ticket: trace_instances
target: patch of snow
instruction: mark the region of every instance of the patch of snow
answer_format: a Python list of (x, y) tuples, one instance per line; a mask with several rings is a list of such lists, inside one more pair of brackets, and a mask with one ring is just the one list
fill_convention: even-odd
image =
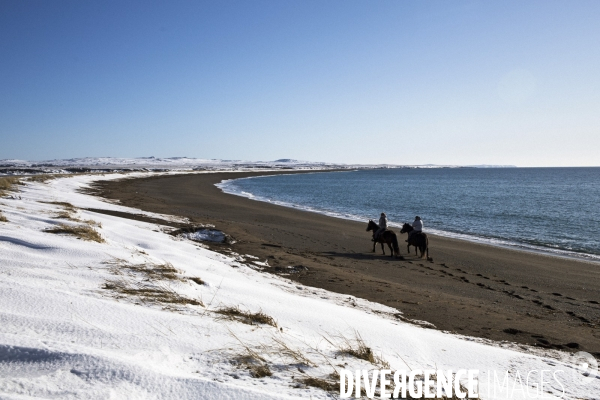
[(226, 237), (224, 233), (218, 230), (214, 229), (200, 229), (196, 231), (191, 233), (182, 233), (181, 236), (187, 239), (197, 241), (203, 241), (223, 243), (225, 241)]

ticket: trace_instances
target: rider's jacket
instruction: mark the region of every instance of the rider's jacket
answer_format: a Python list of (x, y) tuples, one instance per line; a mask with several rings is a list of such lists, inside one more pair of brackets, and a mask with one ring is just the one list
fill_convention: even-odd
[(422, 220), (415, 220), (412, 225), (413, 229), (418, 232), (421, 232), (423, 228), (423, 225)]
[(379, 221), (379, 225), (380, 229), (387, 229), (387, 224), (388, 222), (386, 217), (380, 217)]

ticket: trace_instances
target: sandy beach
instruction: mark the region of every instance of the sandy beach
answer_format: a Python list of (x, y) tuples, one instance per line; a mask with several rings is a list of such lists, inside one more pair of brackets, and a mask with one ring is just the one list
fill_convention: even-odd
[[(466, 335), (573, 351), (588, 351), (600, 359), (600, 264), (555, 257), (430, 235), (430, 262), (407, 253), (403, 235), (399, 235), (400, 248), (403, 259), (393, 259), (382, 255), (380, 247), (372, 254), (371, 234), (365, 231), (366, 223), (345, 220), (257, 201), (224, 193), (213, 185), (225, 179), (290, 172), (286, 171), (194, 174), (99, 182), (95, 191), (108, 199), (118, 199), (122, 204), (147, 211), (188, 217), (193, 224), (212, 224), (237, 240), (233, 245), (211, 245), (217, 251), (252, 255), (268, 261), (268, 272), (281, 274), (292, 272), (289, 277), (304, 284), (375, 301), (399, 309), (407, 319), (427, 321), (439, 329)], [(133, 214), (120, 216), (136, 218)]]

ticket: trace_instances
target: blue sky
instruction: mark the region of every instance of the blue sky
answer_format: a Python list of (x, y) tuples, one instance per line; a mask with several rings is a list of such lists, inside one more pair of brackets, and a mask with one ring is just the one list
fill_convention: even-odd
[(513, 164), (521, 166), (600, 166), (600, 1), (592, 1), (254, 1), (0, 1), (0, 159), (13, 158), (33, 160), (94, 156), (137, 157), (145, 156), (269, 160), (281, 158), (351, 163), (438, 164)]

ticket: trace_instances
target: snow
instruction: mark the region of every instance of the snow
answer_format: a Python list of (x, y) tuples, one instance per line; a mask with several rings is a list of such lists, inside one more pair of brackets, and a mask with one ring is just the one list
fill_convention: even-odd
[(225, 241), (226, 237), (224, 233), (218, 230), (212, 229), (200, 229), (196, 231), (191, 233), (185, 233), (181, 234), (181, 236), (190, 240), (201, 241), (217, 242), (221, 243)]
[(172, 157), (168, 158), (152, 157), (128, 158), (104, 157), (86, 157), (58, 160), (33, 161), (10, 159), (0, 160), (0, 167), (10, 170), (29, 169), (37, 169), (49, 172), (64, 172), (69, 169), (78, 168), (99, 169), (103, 170), (140, 169), (182, 170), (201, 169), (235, 170), (246, 169), (266, 168), (287, 169), (292, 168), (299, 169), (346, 168), (348, 167), (329, 163), (304, 161), (288, 159), (283, 159), (271, 161), (226, 160), (193, 158), (187, 157)]
[[(38, 161), (32, 161), (13, 159), (0, 159), (0, 173), (7, 173), (11, 174), (18, 173), (64, 173), (74, 169), (109, 170), (138, 170), (142, 169), (157, 170), (240, 170), (273, 169), (354, 169), (389, 168), (457, 168), (463, 166), (455, 165), (436, 165), (432, 164), (420, 165), (374, 164), (350, 164), (306, 161), (284, 158), (271, 161), (231, 160), (193, 158), (189, 157), (149, 157), (129, 158), (107, 157), (85, 157), (78, 158)], [(516, 166), (492, 165), (467, 166), (477, 168), (493, 168), (514, 167)]]
[[(573, 357), (565, 353), (492, 342), (437, 331), (409, 321), (398, 310), (364, 300), (298, 284), (281, 277), (261, 272), (261, 261), (247, 255), (215, 253), (186, 238), (168, 235), (168, 227), (86, 211), (91, 208), (121, 211), (178, 221), (178, 217), (153, 214), (110, 203), (78, 191), (95, 180), (123, 178), (123, 174), (81, 175), (19, 186), (19, 195), (0, 199), (0, 211), (9, 222), (0, 222), (0, 399), (62, 398), (67, 399), (238, 399), (337, 398), (334, 394), (298, 382), (307, 377), (325, 378), (336, 369), (378, 369), (374, 365), (339, 351), (358, 334), (377, 356), (386, 360), (392, 369), (479, 369), (481, 399), (530, 398), (519, 384), (531, 370), (565, 371), (558, 376), (566, 394), (556, 381), (547, 378), (545, 398), (590, 399), (600, 398), (600, 378), (587, 383), (576, 369)], [(44, 231), (59, 224), (81, 225), (85, 223), (93, 220), (104, 242), (100, 243)], [(226, 307), (238, 307), (244, 311), (265, 313), (276, 321), (276, 327), (266, 324), (248, 325), (215, 312)], [(120, 285), (126, 288), (153, 288), (189, 302), (176, 303), (149, 300), (113, 289)], [(261, 356), (273, 375), (255, 379), (243, 363), (249, 354)], [(510, 388), (517, 388), (510, 396), (491, 379), (494, 370), (502, 380), (505, 371), (510, 371)], [(55, 202), (67, 202), (75, 206), (71, 221), (54, 218), (66, 207)], [(178, 271), (171, 277), (148, 271), (166, 265)], [(136, 172), (126, 177), (147, 176), (151, 173)], [(298, 360), (298, 354), (310, 361), (308, 366)], [(200, 284), (188, 278), (201, 278)]]

